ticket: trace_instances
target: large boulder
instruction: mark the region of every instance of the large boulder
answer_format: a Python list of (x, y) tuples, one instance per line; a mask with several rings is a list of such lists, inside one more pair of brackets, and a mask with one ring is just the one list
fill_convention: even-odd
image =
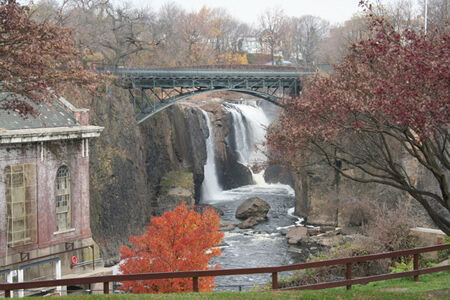
[(246, 219), (252, 217), (262, 218), (266, 218), (267, 214), (270, 209), (270, 205), (265, 201), (257, 197), (253, 197), (246, 200), (238, 207), (235, 214), (236, 218), (242, 219)]

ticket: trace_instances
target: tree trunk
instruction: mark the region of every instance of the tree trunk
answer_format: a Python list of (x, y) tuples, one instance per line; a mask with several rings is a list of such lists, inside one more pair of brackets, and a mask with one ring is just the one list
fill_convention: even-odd
[(272, 44), (271, 49), (271, 55), (272, 67), (274, 64), (274, 47)]
[(417, 195), (411, 195), (417, 200), (418, 200), (425, 209), (437, 227), (443, 231), (446, 235), (450, 236), (450, 211), (439, 203), (433, 199), (429, 200)]

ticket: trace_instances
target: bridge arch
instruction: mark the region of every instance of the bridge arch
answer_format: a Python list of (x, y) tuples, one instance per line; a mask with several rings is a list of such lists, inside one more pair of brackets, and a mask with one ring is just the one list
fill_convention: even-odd
[(307, 72), (293, 68), (270, 68), (266, 66), (262, 69), (239, 68), (235, 69), (151, 69), (120, 69), (116, 71), (123, 87), (129, 89), (133, 100), (138, 124), (159, 112), (175, 104), (197, 95), (225, 91), (230, 91), (248, 94), (279, 105), (278, 99), (286, 95), (297, 96), (301, 89), (301, 77), (313, 74), (312, 72)]
[(254, 96), (261, 99), (268, 101), (278, 106), (282, 106), (278, 101), (277, 97), (270, 94), (258, 91), (239, 89), (230, 89), (225, 88), (221, 89), (214, 89), (198, 91), (190, 92), (173, 97), (165, 102), (159, 104), (157, 108), (150, 106), (136, 114), (137, 124), (140, 124), (149, 118), (158, 113), (166, 109), (175, 104), (189, 99), (195, 96), (205, 94), (213, 93), (223, 91), (228, 91), (237, 92)]

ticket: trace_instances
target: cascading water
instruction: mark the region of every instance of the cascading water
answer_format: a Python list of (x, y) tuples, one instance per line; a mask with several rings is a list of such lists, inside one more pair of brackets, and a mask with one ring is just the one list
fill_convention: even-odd
[[(238, 223), (242, 221), (235, 218), (235, 212), (238, 206), (245, 200), (252, 197), (258, 197), (268, 202), (271, 208), (269, 212), (267, 221), (257, 225), (254, 229), (235, 229), (225, 233), (221, 256), (213, 258), (211, 265), (219, 264), (223, 268), (263, 267), (289, 264), (298, 262), (296, 256), (289, 251), (289, 246), (277, 228), (284, 228), (293, 224), (298, 219), (288, 214), (288, 210), (294, 206), (294, 191), (290, 186), (279, 184), (266, 184), (263, 177), (264, 171), (253, 175), (254, 184), (224, 191), (219, 186), (215, 162), (213, 130), (207, 113), (203, 111), (209, 132), (209, 136), (206, 142), (207, 146), (207, 161), (204, 169), (205, 179), (202, 185), (201, 202), (212, 204), (223, 212), (222, 220)], [(224, 103), (222, 107), (231, 114), (233, 126), (230, 130), (229, 146), (235, 151), (238, 163), (251, 168), (254, 163), (265, 162), (267, 158), (262, 151), (257, 151), (256, 145), (260, 146), (265, 139), (266, 129), (270, 124), (270, 119), (257, 101), (244, 101), (242, 102)], [(218, 290), (243, 289), (248, 289), (255, 285), (267, 283), (270, 279), (269, 275), (255, 275), (216, 277), (215, 282)]]
[(271, 124), (263, 109), (259, 106), (258, 106), (256, 101), (246, 101), (242, 103), (227, 103), (223, 104), (224, 108), (231, 113), (233, 121), (234, 139), (231, 143), (238, 158), (238, 162), (249, 168), (253, 175), (254, 182), (258, 185), (265, 185), (264, 175), (264, 171), (255, 174), (252, 169), (252, 165), (265, 162), (267, 158), (263, 153), (262, 149), (257, 150), (256, 146), (262, 147), (261, 144), (265, 141), (266, 128)]
[(207, 155), (207, 159), (206, 163), (204, 167), (204, 175), (205, 179), (202, 184), (201, 189), (201, 201), (216, 199), (214, 198), (223, 191), (218, 182), (218, 179), (215, 161), (214, 142), (214, 135), (209, 116), (207, 112), (202, 110), (207, 125), (208, 131), (208, 137), (206, 141)]

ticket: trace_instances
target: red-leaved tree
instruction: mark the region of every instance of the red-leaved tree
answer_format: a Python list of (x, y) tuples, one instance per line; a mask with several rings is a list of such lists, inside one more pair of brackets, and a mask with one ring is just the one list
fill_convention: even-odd
[(21, 5), (14, 0), (0, 0), (0, 92), (4, 92), (0, 96), (0, 109), (14, 110), (23, 115), (35, 112), (33, 106), (23, 99), (27, 98), (37, 104), (53, 96), (60, 96), (69, 87), (72, 95), (77, 92), (73, 87), (83, 87), (90, 91), (94, 91), (97, 75), (84, 69), (79, 60), (79, 54), (76, 50), (71, 30), (47, 23), (39, 24), (31, 20), (28, 7)]
[[(352, 45), (342, 61), (330, 75), (316, 75), (307, 85), (300, 98), (289, 100), (277, 125), (273, 127), (267, 141), (280, 160), (294, 167), (299, 167), (312, 157), (327, 163), (342, 176), (359, 182), (377, 183), (393, 187), (406, 192), (423, 206), (437, 226), (450, 235), (450, 137), (449, 132), (450, 110), (450, 73), (449, 69), (450, 41), (449, 31), (439, 31), (424, 33), (407, 30), (398, 33), (384, 18), (369, 14), (371, 37)], [(369, 11), (370, 6), (361, 1)], [(421, 178), (429, 182), (424, 184)]]
[[(213, 209), (209, 209), (200, 214), (193, 209), (189, 209), (183, 201), (181, 205), (159, 217), (152, 218), (146, 232), (141, 236), (130, 236), (132, 247), (122, 246), (120, 250), (121, 257), (124, 261), (120, 266), (120, 271), (124, 274), (129, 274), (155, 272), (167, 272), (197, 270), (208, 270), (208, 264), (213, 256), (219, 256), (221, 252), (219, 248), (215, 248), (219, 243), (224, 234), (219, 231), (220, 218)], [(175, 278), (177, 279), (129, 281), (123, 283), (123, 290), (134, 293), (153, 293), (186, 292), (193, 290), (192, 278)], [(214, 286), (214, 277), (199, 278), (199, 290), (204, 291), (210, 291)]]

